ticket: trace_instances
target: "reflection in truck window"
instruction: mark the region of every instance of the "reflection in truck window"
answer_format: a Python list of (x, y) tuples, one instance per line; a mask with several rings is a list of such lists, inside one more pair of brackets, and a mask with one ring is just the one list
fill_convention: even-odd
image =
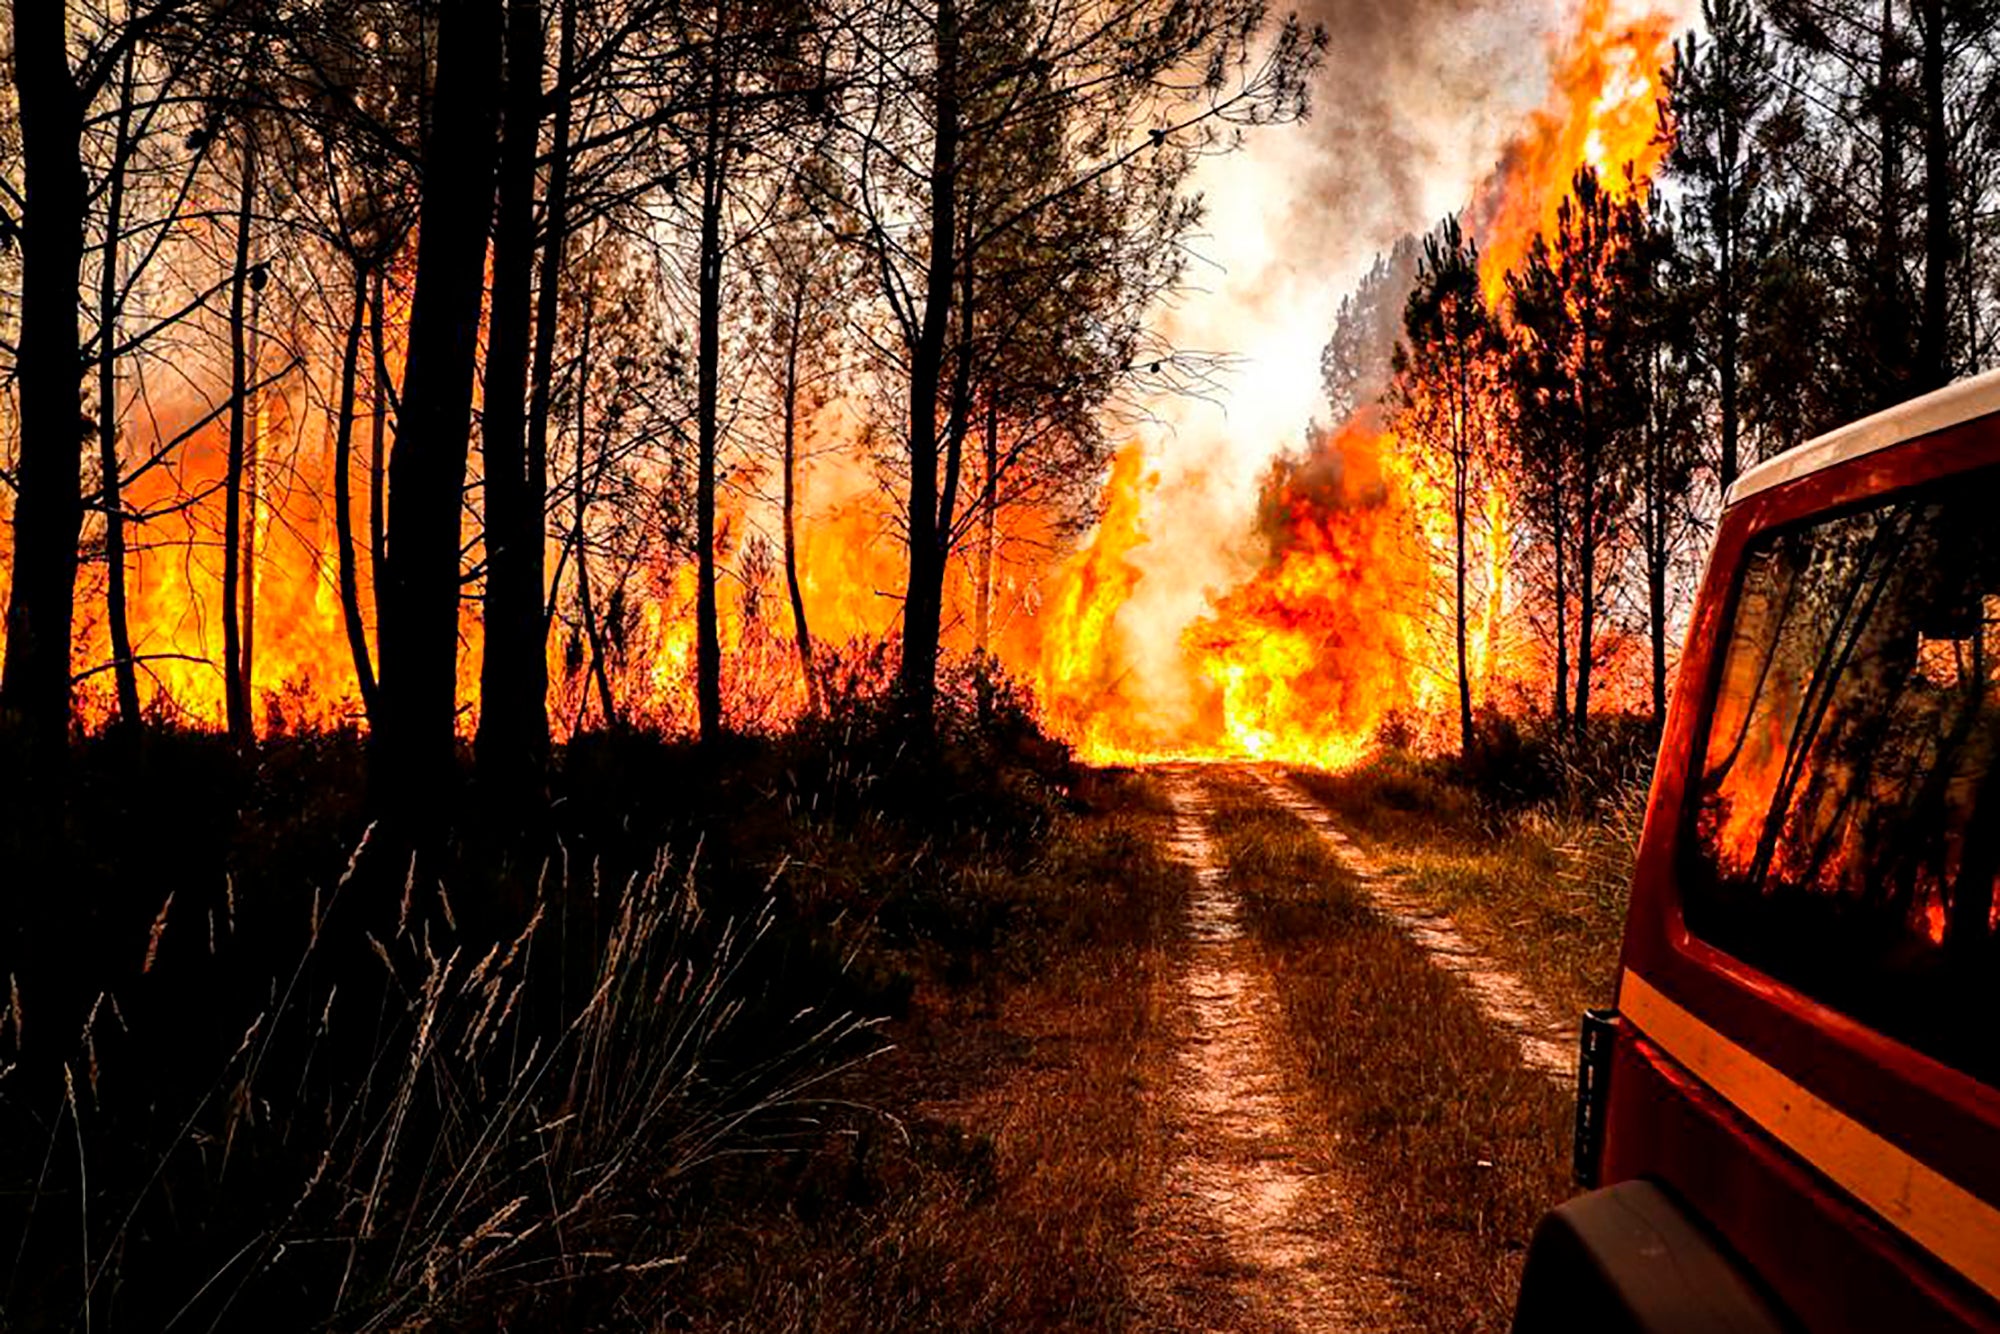
[(1873, 507), (1764, 535), (1748, 552), (1699, 772), (1684, 870), (1684, 906), (1690, 930), (1810, 995), (1991, 1083), (2000, 1083), (2000, 904), (2000, 779), (1993, 762), (2000, 739), (2000, 475), (1989, 470)]

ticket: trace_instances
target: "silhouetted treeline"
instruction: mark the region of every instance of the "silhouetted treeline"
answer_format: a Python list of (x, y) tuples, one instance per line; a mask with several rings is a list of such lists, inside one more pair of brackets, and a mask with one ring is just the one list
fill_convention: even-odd
[[(454, 787), (465, 607), (479, 624), (477, 758), (482, 784), (499, 801), (532, 799), (549, 749), (547, 646), (564, 634), (606, 726), (619, 721), (603, 660), (622, 646), (633, 570), (687, 562), (697, 571), (697, 695), (703, 736), (725, 730), (717, 531), (739, 494), (775, 471), (788, 498), (801, 457), (801, 417), (839, 388), (861, 425), (851, 450), (892, 495), (908, 559), (901, 604), (900, 691), (919, 734), (931, 713), (948, 563), (978, 535), (980, 576), (990, 582), (996, 511), (1077, 509), (1107, 456), (1103, 409), (1186, 373), (1141, 325), (1154, 298), (1180, 281), (1182, 243), (1200, 215), (1182, 188), (1198, 157), (1233, 147), (1238, 126), (1298, 116), (1321, 39), (1289, 20), (1267, 29), (1262, 0), (1162, 0), (1111, 9), (1070, 0), (780, 0), (14, 0), (7, 32), (13, 93), (0, 135), (0, 284), (8, 368), (9, 597), (0, 732), (16, 797), (58, 800), (77, 678), (113, 675), (116, 726), (138, 726), (150, 654), (126, 624), (131, 552), (178, 540), (221, 564), (219, 660), (229, 732), (242, 745), (256, 730), (259, 490), (274, 473), (263, 404), (278, 388), (327, 419), (331, 576), (372, 746), (377, 803), (396, 814), (435, 808)], [(133, 486), (176, 471), (192, 437), (227, 436), (222, 476), (151, 508), (130, 503)], [(79, 562), (103, 562), (109, 660), (76, 660)], [(789, 499), (781, 554), (802, 670), (816, 693)], [(218, 533), (163, 532), (161, 519), (219, 506)]]

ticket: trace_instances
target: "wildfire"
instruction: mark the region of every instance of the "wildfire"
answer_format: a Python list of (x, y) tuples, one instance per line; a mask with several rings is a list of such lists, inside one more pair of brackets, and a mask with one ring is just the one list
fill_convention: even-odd
[(1158, 745), (1158, 740), (1135, 736), (1120, 726), (1131, 704), (1123, 695), (1122, 648), (1114, 621), (1140, 580), (1140, 572), (1128, 559), (1129, 552), (1146, 541), (1142, 518), (1145, 499), (1157, 479), (1145, 472), (1143, 451), (1129, 445), (1117, 456), (1107, 488), (1105, 513), (1094, 534), (1059, 573), (1041, 645), (1038, 683), (1048, 722), (1086, 753), (1102, 762), (1139, 760)]
[[(1365, 410), (1299, 459), (1274, 464), (1263, 489), (1262, 561), (1244, 582), (1209, 597), (1208, 610), (1181, 633), (1182, 667), (1192, 704), (1164, 726), (1122, 687), (1127, 630), (1119, 617), (1139, 579), (1132, 553), (1145, 542), (1145, 512), (1154, 494), (1137, 459), (1121, 459), (1108, 484), (1106, 520), (1070, 566), (1048, 623), (1040, 677), (1049, 719), (1090, 759), (1108, 763), (1157, 756), (1268, 759), (1338, 768), (1366, 755), (1392, 720), (1420, 740), (1436, 737), (1448, 712), (1439, 553), (1451, 521), (1446, 497)], [(1576, 170), (1589, 164), (1617, 191), (1644, 189), (1663, 156), (1657, 109), (1676, 19), (1662, 12), (1621, 18), (1609, 0), (1587, 0), (1572, 36), (1552, 57), (1552, 91), (1474, 194), (1465, 222), (1482, 249), (1481, 287), (1492, 304), (1536, 235), (1551, 230)], [(1476, 699), (1487, 700), (1525, 680), (1526, 665), (1509, 642), (1505, 556), (1511, 507), (1504, 488), (1481, 500), (1483, 545), (1474, 578), (1482, 603), (1467, 628)]]
[(1627, 18), (1614, 11), (1612, 0), (1586, 0), (1575, 34), (1555, 59), (1551, 102), (1531, 113), (1529, 125), (1509, 145), (1496, 169), (1477, 193), (1466, 217), (1467, 230), (1481, 241), (1483, 286), (1489, 304), (1497, 304), (1508, 272), (1520, 263), (1536, 236), (1553, 233), (1557, 212), (1577, 170), (1588, 165), (1615, 194), (1646, 188), (1668, 149), (1659, 132), (1658, 102), (1664, 91), (1664, 73), (1671, 59), (1676, 16), (1661, 11)]
[(1388, 714), (1413, 704), (1411, 662), (1420, 635), (1412, 612), (1421, 604), (1422, 590), (1412, 579), (1420, 568), (1407, 546), (1409, 487), (1390, 468), (1393, 439), (1356, 422), (1304, 469), (1279, 468), (1274, 476), (1272, 561), (1259, 576), (1216, 601), (1213, 614), (1190, 627), (1184, 639), (1206, 680), (1219, 691), (1223, 731), (1213, 753), (1340, 768), (1363, 757)]
[[(1218, 546), (1254, 541), (1236, 584), (1176, 603), (1178, 624), (1133, 623), (1133, 596), (1153, 574), (1150, 517), (1183, 500), (1141, 444), (1125, 447), (1109, 473), (1102, 518), (1087, 541), (1048, 572), (1032, 554), (998, 562), (991, 572), (991, 647), (1010, 674), (1032, 686), (1046, 722), (1091, 761), (1254, 757), (1338, 767), (1365, 754), (1385, 726), (1401, 720), (1421, 734), (1448, 710), (1437, 638), (1439, 494), (1369, 413), (1267, 472), (1259, 524), (1214, 534)], [(256, 395), (244, 495), (242, 618), (257, 729), (359, 722), (363, 713), (339, 598), (329, 364), (281, 374)], [(223, 727), (222, 604), (226, 418), (204, 419), (228, 395), (209, 382), (179, 407), (133, 413), (122, 448), (129, 466), (185, 433), (185, 441), (136, 474), (121, 497), (129, 514), (128, 621), (146, 708), (188, 726)], [(1656, 105), (1675, 20), (1663, 13), (1618, 18), (1610, 0), (1586, 0), (1574, 33), (1551, 57), (1552, 91), (1471, 199), (1466, 222), (1481, 244), (1488, 300), (1537, 233), (1547, 229), (1578, 165), (1592, 164), (1613, 187), (1642, 189), (1661, 159)], [(635, 562), (592, 555), (594, 628), (573, 609), (579, 546), (552, 514), (546, 565), (563, 579), (549, 645), (552, 723), (558, 735), (602, 721), (607, 701), (623, 719), (682, 729), (694, 719), (694, 568), (689, 552), (662, 544)], [(882, 643), (898, 631), (904, 560), (892, 497), (882, 492), (857, 425), (836, 404), (802, 473), (796, 539), (801, 598), (822, 665), (855, 641)], [(757, 469), (726, 505), (722, 610), (726, 707), (739, 726), (777, 724), (809, 708), (773, 505), (757, 499)], [(1481, 606), (1469, 636), (1481, 700), (1524, 674), (1511, 649), (1504, 560), (1510, 498), (1500, 490), (1482, 498)], [(75, 656), (81, 721), (98, 726), (115, 710), (103, 563), (87, 561), (79, 598)], [(372, 626), (370, 419), (365, 382), (350, 474), (363, 622)], [(950, 568), (947, 647), (969, 651), (983, 537), (974, 532)], [(477, 718), (480, 625), (475, 584), (461, 618), (460, 696), (468, 729)], [(1046, 515), (1004, 513), (994, 546), (1033, 553), (1060, 545)], [(390, 283), (388, 369), (396, 380), (406, 304)], [(467, 516), (468, 560), (477, 565), (477, 519)], [(1167, 680), (1157, 662), (1162, 644), (1174, 664)], [(0, 530), (0, 597), (8, 572)]]

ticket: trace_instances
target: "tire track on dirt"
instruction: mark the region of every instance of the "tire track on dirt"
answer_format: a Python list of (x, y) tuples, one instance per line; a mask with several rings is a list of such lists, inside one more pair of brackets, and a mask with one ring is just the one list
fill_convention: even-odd
[(1320, 838), (1334, 857), (1353, 875), (1369, 898), (1441, 967), (1461, 980), (1486, 1019), (1516, 1042), (1524, 1065), (1568, 1087), (1574, 1078), (1578, 1034), (1575, 1025), (1559, 1017), (1529, 987), (1476, 948), (1458, 928), (1452, 917), (1401, 888), (1406, 876), (1390, 872), (1346, 835), (1330, 812), (1290, 782), (1260, 768), (1255, 774), (1274, 802), (1306, 823)]
[(1353, 1172), (1327, 1157), (1305, 1130), (1299, 1092), (1280, 1043), (1278, 996), (1267, 966), (1239, 923), (1240, 906), (1210, 840), (1210, 799), (1203, 773), (1168, 768), (1159, 774), (1176, 812), (1170, 851), (1195, 871), (1196, 887), (1188, 904), (1190, 941), (1175, 997), (1182, 1035), (1167, 1082), (1168, 1161), (1159, 1196), (1142, 1211), (1141, 1255), (1146, 1263), (1146, 1286), (1161, 1306), (1161, 1327), (1309, 1333), (1395, 1329), (1396, 1298), (1356, 1206), (1362, 1190)]

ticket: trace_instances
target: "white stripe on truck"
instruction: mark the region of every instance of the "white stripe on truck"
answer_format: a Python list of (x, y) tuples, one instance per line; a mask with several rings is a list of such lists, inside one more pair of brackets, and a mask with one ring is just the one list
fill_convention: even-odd
[(1891, 1224), (1988, 1294), (2000, 1299), (2000, 1211), (1885, 1139), (1700, 1020), (1628, 968), (1619, 987), (1619, 1011), (1641, 1033), (1773, 1137)]

